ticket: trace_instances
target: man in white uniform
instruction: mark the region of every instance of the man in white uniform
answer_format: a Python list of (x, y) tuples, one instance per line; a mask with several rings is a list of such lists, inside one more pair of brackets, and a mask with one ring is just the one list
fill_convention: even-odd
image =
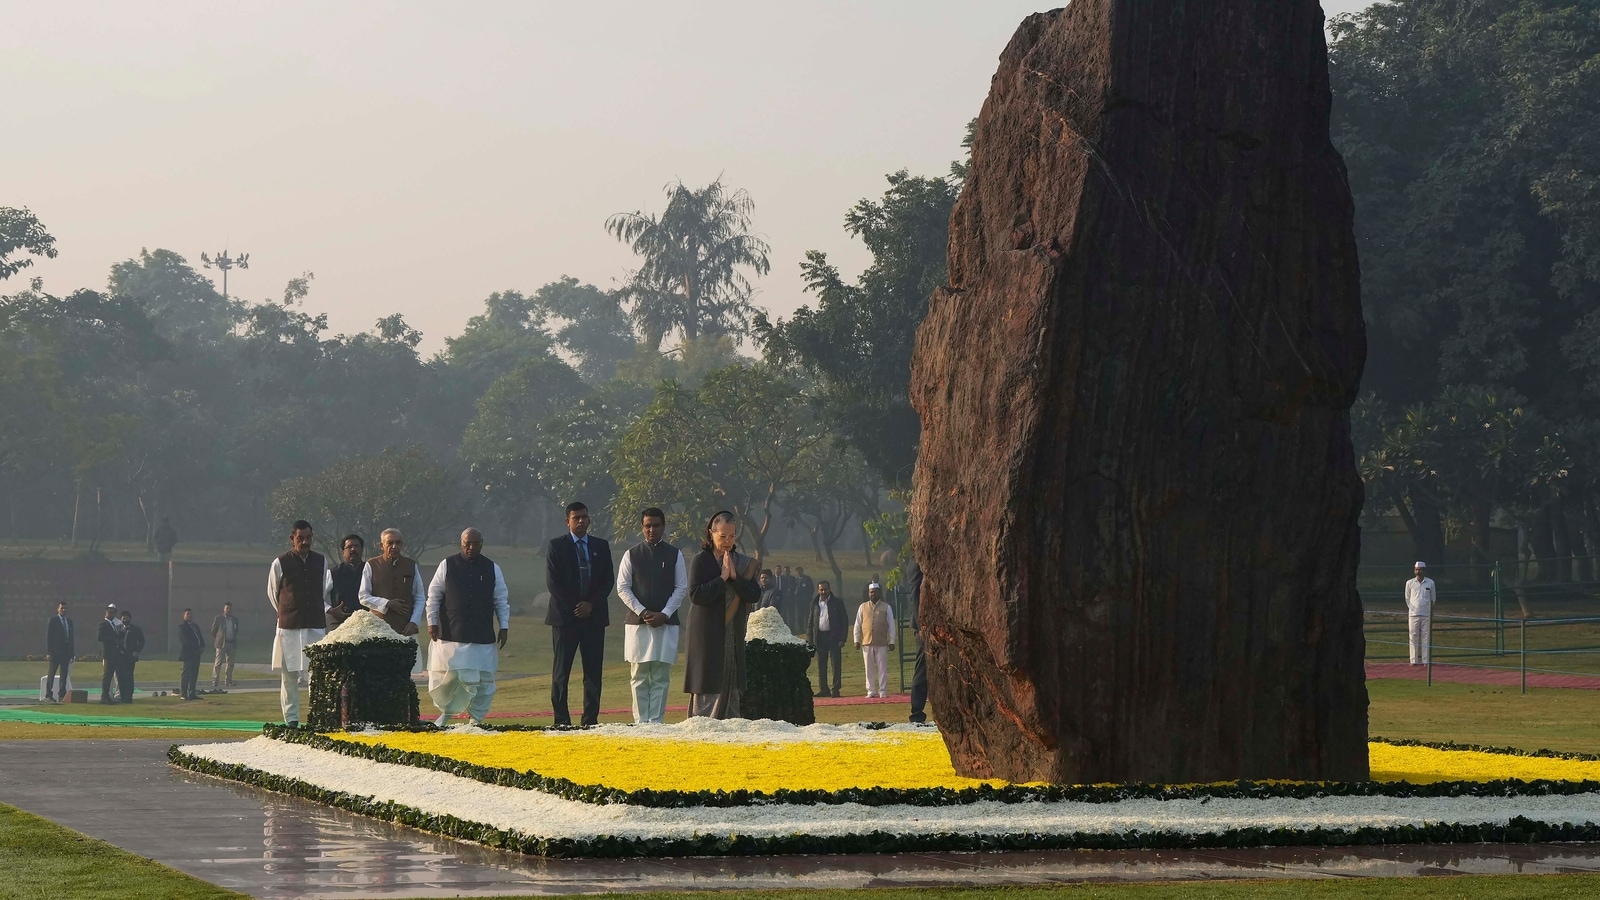
[(474, 724), (482, 724), (496, 689), (498, 650), (504, 648), (509, 636), (509, 590), (500, 567), (482, 554), (483, 538), (476, 528), (467, 528), (460, 536), (460, 553), (441, 561), (428, 588), (425, 609), (430, 644), (428, 669), (430, 698), (441, 714), (434, 723), (441, 727), (453, 716), (465, 709)]
[(875, 582), (868, 585), (868, 598), (858, 609), (853, 628), (854, 645), (862, 652), (866, 671), (867, 697), (887, 698), (887, 676), (888, 656), (895, 646), (896, 627), (892, 607), (884, 600), (882, 586)]
[(326, 632), (326, 612), (332, 592), (332, 579), (323, 556), (312, 550), (313, 529), (306, 520), (298, 520), (291, 526), (291, 551), (275, 559), (270, 567), (267, 596), (278, 616), (272, 655), (272, 669), (280, 673), (280, 701), (285, 723), (292, 726), (299, 725), (299, 678), (307, 667), (304, 647), (322, 638)]
[(665, 516), (662, 510), (652, 507), (641, 512), (641, 529), (645, 540), (624, 554), (617, 577), (617, 591), (626, 607), (624, 657), (629, 664), (633, 715), (635, 723), (663, 723), (671, 668), (676, 660), (680, 628), (678, 612), (688, 592), (686, 561), (676, 547), (662, 541), (665, 531)]
[(1429, 663), (1429, 649), (1431, 641), (1431, 611), (1436, 598), (1436, 589), (1434, 581), (1426, 576), (1426, 563), (1418, 560), (1414, 566), (1415, 578), (1406, 582), (1405, 597), (1408, 613), (1410, 665), (1425, 665)]
[[(389, 528), (382, 531), (380, 539), (381, 555), (366, 561), (358, 589), (358, 599), (361, 605), (378, 614), (399, 634), (415, 640), (421, 626), (426, 599), (424, 583), (419, 564), (402, 554), (404, 539), (399, 529)], [(423, 671), (420, 650), (412, 673)]]

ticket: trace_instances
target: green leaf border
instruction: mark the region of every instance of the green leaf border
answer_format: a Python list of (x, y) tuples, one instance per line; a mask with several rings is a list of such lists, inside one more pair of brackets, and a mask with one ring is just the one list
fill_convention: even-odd
[[(331, 739), (310, 729), (267, 724), (262, 731), (267, 737), (361, 759), (447, 773), (488, 784), (543, 792), (563, 799), (596, 804), (623, 804), (653, 808), (733, 807), (785, 804), (954, 806), (986, 801), (1007, 803), (1060, 802), (1110, 803), (1134, 799), (1301, 799), (1331, 797), (1503, 797), (1573, 795), (1600, 792), (1600, 781), (1516, 780), (1435, 782), (1422, 784), (1403, 782), (1319, 782), (1267, 783), (1244, 780), (1216, 784), (1176, 786), (1151, 784), (1019, 786), (961, 788), (853, 788), (838, 790), (718, 791), (624, 790), (508, 768), (484, 766), (421, 751), (407, 751)], [(1373, 738), (1374, 742), (1403, 746), (1434, 746), (1415, 743), (1404, 744)], [(497, 730), (554, 730), (531, 725)], [(431, 730), (431, 726), (385, 730), (414, 732)], [(1440, 749), (1468, 749), (1457, 745)]]
[(170, 764), (186, 770), (289, 795), (439, 835), (539, 857), (577, 857), (592, 858), (874, 853), (1005, 851), (1081, 849), (1210, 849), (1270, 846), (1358, 846), (1429, 843), (1522, 843), (1600, 841), (1600, 824), (1549, 824), (1517, 816), (1504, 825), (1443, 824), (1352, 829), (1237, 829), (1213, 833), (1147, 832), (985, 835), (950, 832), (926, 835), (903, 835), (878, 830), (863, 834), (832, 836), (797, 834), (759, 838), (739, 835), (699, 835), (689, 838), (621, 838), (602, 834), (591, 838), (540, 838), (447, 815), (431, 814), (407, 805), (321, 788), (297, 779), (270, 774), (244, 765), (220, 763), (188, 754), (173, 745), (168, 754)]

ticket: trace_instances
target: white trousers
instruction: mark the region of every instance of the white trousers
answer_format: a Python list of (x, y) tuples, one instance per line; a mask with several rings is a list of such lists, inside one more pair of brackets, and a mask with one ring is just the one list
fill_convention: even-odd
[(632, 712), (635, 723), (663, 723), (672, 665), (670, 662), (650, 661), (630, 664), (630, 684), (632, 696)]
[(430, 670), (428, 692), (431, 700), (444, 716), (451, 717), (465, 710), (472, 721), (480, 722), (488, 712), (492, 698), (496, 691), (495, 672), (476, 669), (454, 669), (442, 672)]
[(866, 673), (867, 697), (880, 696), (887, 697), (887, 672), (889, 647), (885, 645), (864, 645), (862, 651)]
[(1431, 641), (1431, 611), (1429, 614), (1409, 616), (1409, 640), (1410, 660), (1411, 664), (1426, 664), (1430, 662), (1429, 655), (1429, 649)]
[(280, 702), (285, 723), (293, 725), (300, 722), (299, 680), (302, 672), (295, 670), (280, 670)]

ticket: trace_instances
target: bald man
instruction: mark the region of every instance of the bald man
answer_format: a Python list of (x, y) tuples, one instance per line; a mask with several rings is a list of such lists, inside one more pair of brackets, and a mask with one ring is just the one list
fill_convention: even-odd
[(505, 646), (509, 632), (509, 592), (500, 567), (482, 554), (483, 537), (476, 528), (467, 528), (460, 536), (460, 552), (440, 562), (427, 591), (426, 616), (429, 638), (429, 697), (441, 713), (434, 723), (441, 727), (464, 709), (474, 724), (481, 724), (495, 693), (499, 650)]

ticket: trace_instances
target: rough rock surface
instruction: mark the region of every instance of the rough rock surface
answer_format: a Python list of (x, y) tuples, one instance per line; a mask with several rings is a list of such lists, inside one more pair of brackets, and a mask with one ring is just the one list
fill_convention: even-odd
[(931, 701), (959, 772), (1014, 780), (1186, 782), (1241, 778), (1363, 779), (1368, 776), (1361, 615), (1355, 584), (1362, 493), (1349, 438), (1349, 414), (1366, 356), (1350, 195), (1342, 161), (1328, 139), (1330, 99), (1322, 13), (1316, 0), (1076, 0), (1066, 9), (1028, 17), (1005, 50), (978, 122), (971, 172), (951, 220), (948, 287), (936, 292), (917, 341), (911, 394), (924, 426), (913, 500), (912, 540), (923, 571)]

